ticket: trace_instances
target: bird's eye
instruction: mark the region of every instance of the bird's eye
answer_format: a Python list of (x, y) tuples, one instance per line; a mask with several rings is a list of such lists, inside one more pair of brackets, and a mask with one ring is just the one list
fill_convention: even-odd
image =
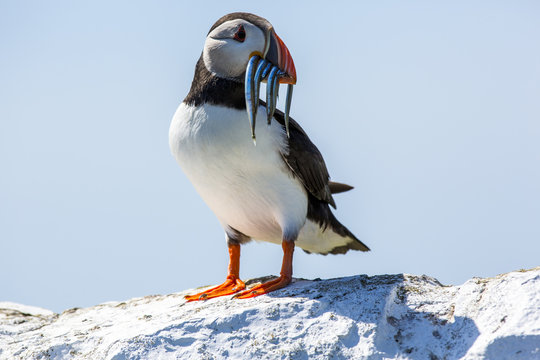
[(246, 33), (244, 28), (243, 25), (240, 25), (237, 30), (234, 36), (234, 38), (235, 40), (240, 42), (244, 42), (244, 41), (246, 37)]

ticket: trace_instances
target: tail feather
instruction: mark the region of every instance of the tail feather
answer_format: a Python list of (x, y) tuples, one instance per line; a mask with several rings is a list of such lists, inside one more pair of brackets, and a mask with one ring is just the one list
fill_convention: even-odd
[(354, 188), (355, 187), (346, 184), (337, 182), (329, 181), (329, 185), (330, 191), (333, 195), (334, 194), (345, 192), (350, 190)]
[[(327, 248), (323, 251), (315, 251), (325, 255), (329, 253), (334, 254), (343, 254), (350, 250), (369, 251), (370, 249), (342, 224), (338, 221), (332, 212), (327, 203), (317, 199), (310, 194), (308, 197), (308, 211), (307, 218), (317, 224), (320, 228), (322, 232), (331, 232), (342, 239), (340, 244), (337, 246)], [(343, 238), (348, 240), (343, 246)]]

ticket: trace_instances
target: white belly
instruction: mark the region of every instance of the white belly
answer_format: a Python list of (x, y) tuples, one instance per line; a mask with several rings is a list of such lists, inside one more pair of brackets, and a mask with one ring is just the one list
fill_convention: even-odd
[(205, 105), (197, 107), (181, 104), (173, 118), (170, 129), (169, 138), (171, 150), (180, 165), (201, 196), (216, 215), (223, 226), (227, 225), (255, 239), (277, 243), (281, 243), (283, 236), (288, 237), (298, 233), (305, 223), (307, 211), (307, 199), (305, 191), (300, 182), (291, 175), (280, 155), (280, 151), (286, 151), (286, 136), (280, 125), (274, 121), (267, 127), (265, 116), (265, 109), (260, 106), (256, 130), (257, 140), (256, 147), (252, 142), (246, 110), (236, 110), (214, 105)]

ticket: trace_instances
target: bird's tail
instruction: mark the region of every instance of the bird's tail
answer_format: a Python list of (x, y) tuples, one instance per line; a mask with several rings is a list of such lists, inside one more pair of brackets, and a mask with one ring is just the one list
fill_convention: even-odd
[(368, 251), (371, 250), (349, 230), (337, 220), (327, 203), (316, 198), (309, 194), (307, 221), (302, 231), (298, 240), (298, 245), (307, 252), (312, 252), (322, 254), (343, 254), (350, 250)]
[(325, 233), (328, 233), (325, 237), (329, 240), (333, 238), (339, 238), (348, 240), (344, 245), (340, 245), (333, 248), (328, 252), (331, 254), (343, 254), (351, 250), (366, 251), (370, 251), (369, 247), (367, 246), (361, 241), (347, 228), (336, 219), (329, 208), (330, 212), (330, 226), (326, 229)]
[(328, 185), (329, 185), (330, 190), (331, 194), (335, 194), (345, 192), (353, 189), (354, 187), (347, 184), (337, 182), (329, 181)]

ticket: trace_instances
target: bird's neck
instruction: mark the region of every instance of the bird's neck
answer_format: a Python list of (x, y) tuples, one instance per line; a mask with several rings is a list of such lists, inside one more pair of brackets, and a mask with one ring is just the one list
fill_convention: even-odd
[(217, 105), (221, 105), (237, 109), (245, 109), (246, 107), (243, 82), (236, 80), (220, 78), (213, 74), (207, 69), (201, 56), (196, 66), (194, 78), (189, 92), (183, 102), (193, 106), (198, 106), (207, 103)]

